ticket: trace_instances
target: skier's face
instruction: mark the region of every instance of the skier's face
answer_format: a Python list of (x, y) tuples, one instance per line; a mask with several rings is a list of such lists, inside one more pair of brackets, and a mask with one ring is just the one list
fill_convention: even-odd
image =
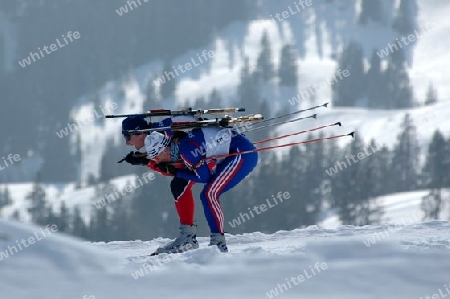
[(145, 146), (145, 140), (146, 134), (142, 133), (138, 135), (131, 135), (129, 139), (130, 140), (126, 140), (126, 145), (131, 146), (133, 146), (138, 150)]

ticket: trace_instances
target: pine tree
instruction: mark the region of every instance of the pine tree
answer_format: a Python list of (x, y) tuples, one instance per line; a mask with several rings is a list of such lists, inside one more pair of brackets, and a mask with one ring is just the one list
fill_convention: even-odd
[[(325, 194), (322, 187), (326, 177), (325, 167), (326, 163), (326, 150), (324, 142), (317, 142), (306, 146), (306, 163), (305, 190), (302, 192), (308, 200), (307, 211), (305, 222), (306, 225), (311, 225), (316, 224), (318, 216), (322, 208)], [(318, 137), (320, 138), (324, 137), (323, 133), (320, 133)], [(314, 138), (311, 134), (307, 139), (312, 139)]]
[[(98, 241), (110, 241), (111, 234), (110, 227), (111, 224), (110, 219), (110, 208), (107, 202), (106, 206), (99, 209), (92, 207), (91, 214), (92, 223), (90, 226), (90, 239)], [(106, 194), (112, 194), (111, 190), (112, 188), (109, 182), (106, 182), (106, 184), (101, 184), (95, 187), (95, 194), (92, 201), (95, 201), (102, 197)]]
[(405, 36), (414, 32), (417, 27), (417, 17), (418, 11), (417, 0), (401, 0), (400, 5), (398, 9), (396, 18), (394, 22), (393, 27), (401, 34)]
[(430, 83), (426, 96), (425, 105), (432, 105), (438, 102), (438, 99), (437, 92), (432, 83)]
[[(132, 221), (131, 216), (131, 212), (130, 203), (134, 200), (135, 196), (133, 192), (120, 197), (110, 204), (111, 212), (111, 227), (110, 225), (111, 235), (115, 238), (121, 240), (125, 240), (133, 238), (133, 233), (130, 228), (130, 224)], [(139, 183), (135, 182), (135, 186)]]
[(337, 72), (339, 71), (344, 72), (346, 69), (351, 75), (347, 77), (342, 76), (342, 79), (338, 79), (332, 86), (333, 92), (333, 100), (335, 106), (356, 106), (363, 97), (365, 93), (364, 74), (365, 76), (364, 60), (362, 48), (357, 42), (351, 42), (344, 50), (340, 59)]
[[(72, 149), (71, 151), (72, 146), (70, 134), (77, 129), (68, 130), (68, 124), (74, 125), (79, 128), (81, 126), (76, 123), (74, 119), (69, 118), (69, 123), (58, 123), (58, 128), (54, 131), (50, 127), (43, 130), (47, 134), (52, 135), (52, 138), (47, 138), (44, 144), (44, 150), (42, 154), (44, 161), (42, 167), (41, 180), (44, 182), (71, 182), (77, 179), (77, 175), (78, 173), (76, 168), (78, 161), (75, 160)], [(60, 138), (54, 133), (67, 128), (69, 136), (65, 136)], [(64, 167), (61, 167), (61, 161), (64, 161)]]
[[(336, 139), (330, 139), (326, 144), (326, 152), (325, 163), (324, 167), (328, 170), (330, 167), (334, 167), (338, 161), (342, 160), (344, 155), (340, 147), (339, 147)], [(335, 198), (336, 192), (333, 191), (333, 186), (337, 180), (332, 176), (327, 176), (322, 184), (323, 193), (324, 197), (323, 200), (323, 204), (328, 207), (335, 207), (336, 205)]]
[(381, 22), (382, 20), (382, 13), (383, 9), (382, 4), (380, 0), (362, 0), (361, 3), (361, 12), (359, 18), (359, 23), (364, 25), (368, 23), (370, 21), (377, 22)]
[(245, 63), (241, 71), (241, 81), (237, 91), (239, 100), (236, 105), (246, 108), (248, 113), (252, 113), (257, 112), (255, 108), (255, 103), (259, 103), (260, 95), (256, 78), (250, 71), (249, 61), (248, 56), (245, 60)]
[(425, 217), (429, 219), (438, 219), (440, 214), (443, 201), (442, 189), (449, 183), (448, 174), (450, 170), (450, 155), (447, 150), (447, 144), (445, 138), (441, 132), (437, 130), (434, 134), (431, 142), (429, 145), (427, 157), (423, 171), (425, 178), (425, 185), (430, 191), (428, 195), (422, 198), (422, 210), (425, 214)]
[[(245, 133), (248, 137), (250, 140), (257, 141), (268, 138), (270, 137), (271, 131), (270, 129), (265, 129), (263, 130), (256, 130), (251, 132)], [(253, 109), (255, 109), (265, 117), (267, 118), (270, 117), (270, 109), (268, 103), (269, 102), (264, 99), (263, 99), (258, 103), (260, 104), (256, 104), (256, 103), (252, 105)], [(251, 130), (252, 127), (256, 127), (257, 126), (252, 123), (248, 123), (250, 124), (247, 124)], [(247, 129), (245, 127), (241, 127), (240, 132), (244, 131)]]
[(75, 161), (77, 161), (76, 165), (77, 171), (77, 178), (75, 186), (76, 189), (80, 189), (81, 188), (82, 172), (81, 174), (82, 156), (81, 141), (81, 137), (80, 133), (78, 133), (76, 139), (76, 146), (75, 157)]
[[(271, 195), (276, 194), (281, 191), (293, 193), (290, 189), (283, 189), (278, 183), (274, 176), (276, 169), (275, 165), (277, 165), (278, 161), (276, 155), (272, 152), (266, 152), (264, 153), (259, 153), (258, 171), (256, 176), (254, 176), (253, 199), (249, 202), (245, 202), (240, 204), (236, 214), (240, 216), (239, 212), (245, 212), (249, 214), (248, 208), (255, 205), (259, 206), (261, 203), (265, 203), (268, 198), (273, 203)], [(272, 229), (286, 229), (290, 227), (289, 223), (293, 220), (298, 221), (298, 219), (294, 219), (285, 213), (288, 211), (292, 211), (292, 202), (284, 201), (275, 207), (269, 208), (263, 215), (259, 216), (256, 215), (248, 221), (243, 223), (242, 228), (245, 232), (260, 230), (260, 227), (265, 229), (265, 231)], [(298, 210), (294, 211), (295, 217), (298, 217)], [(283, 218), (283, 222), (279, 220)]]
[(12, 204), (12, 201), (9, 189), (7, 186), (2, 190), (4, 191), (0, 191), (0, 212), (2, 208), (11, 204)]
[(334, 197), (336, 207), (338, 211), (339, 218), (344, 225), (362, 225), (367, 224), (368, 216), (368, 197), (360, 182), (364, 169), (362, 163), (356, 159), (358, 153), (364, 152), (364, 143), (356, 132), (354, 142), (351, 142), (347, 149), (347, 154), (344, 161), (347, 165), (346, 169), (341, 170), (332, 181), (332, 185), (333, 193), (336, 193)]
[(297, 51), (294, 45), (290, 44), (287, 44), (283, 46), (281, 53), (280, 66), (278, 72), (278, 76), (280, 79), (280, 85), (283, 86), (294, 87), (296, 91), (298, 88), (298, 58)]
[(206, 107), (207, 105), (207, 104), (204, 97), (197, 97), (195, 101), (193, 107), (195, 109), (204, 109), (201, 107)]
[[(46, 208), (46, 213), (45, 211), (46, 216), (45, 220), (45, 224), (51, 224), (49, 225), (56, 224), (59, 232), (60, 217), (59, 219), (58, 215), (54, 212), (53, 208), (53, 206), (52, 204), (48, 204)], [(41, 223), (41, 225), (44, 225), (44, 223)]]
[(284, 208), (279, 215), (280, 219), (284, 219), (285, 225), (281, 227), (275, 217), (272, 225), (276, 229), (292, 229), (307, 225), (310, 225), (313, 218), (309, 214), (308, 207), (310, 204), (309, 194), (305, 192), (308, 186), (308, 175), (307, 170), (309, 166), (309, 162), (307, 156), (307, 151), (304, 146), (293, 146), (290, 150), (288, 155), (284, 157), (281, 163), (280, 178), (281, 178), (280, 187), (280, 191), (287, 192), (291, 194), (292, 201), (287, 201), (283, 206)]
[(16, 221), (20, 221), (21, 219), (20, 212), (19, 210), (15, 210), (11, 216), (10, 220), (11, 219), (16, 220)]
[(71, 231), (72, 234), (78, 237), (87, 239), (88, 238), (86, 225), (81, 215), (81, 212), (78, 206), (75, 206), (73, 214), (71, 226), (72, 230)]
[(370, 158), (367, 159), (367, 163), (365, 163), (365, 171), (363, 183), (368, 185), (363, 186), (369, 197), (375, 197), (387, 194), (389, 193), (388, 186), (391, 179), (389, 175), (391, 159), (391, 153), (389, 149), (386, 145), (381, 145), (376, 143), (375, 140), (371, 140), (371, 141), (367, 149), (370, 154)]
[(381, 60), (374, 49), (372, 54), (370, 68), (367, 73), (366, 77), (368, 108), (385, 108), (387, 104), (387, 95), (385, 94), (386, 86), (384, 85), (385, 81), (383, 79), (383, 73), (381, 69)]
[(105, 143), (109, 145), (107, 146), (101, 160), (100, 169), (100, 176), (99, 181), (106, 182), (115, 177), (122, 175), (135, 173), (137, 167), (128, 164), (124, 165), (123, 163), (121, 164), (116, 163), (119, 158), (125, 155), (123, 151), (123, 147), (117, 146), (114, 142), (114, 138), (108, 138)]
[(391, 102), (388, 108), (395, 109), (401, 109), (410, 108), (414, 106), (413, 89), (411, 85), (409, 75), (406, 66), (406, 62), (404, 54), (403, 49), (399, 49), (391, 54), (385, 74), (385, 81), (387, 84), (387, 98), (389, 98)]
[(1, 189), (0, 191), (0, 217), (2, 214), (2, 209), (6, 206), (4, 198), (4, 193)]
[(223, 106), (222, 101), (223, 103), (222, 98), (220, 94), (217, 90), (218, 89), (214, 88), (208, 98), (208, 105), (217, 107), (221, 107)]
[(394, 148), (391, 168), (392, 176), (393, 191), (396, 192), (412, 191), (416, 189), (418, 185), (418, 179), (419, 161), (420, 149), (416, 128), (409, 114), (406, 114), (402, 126), (402, 131), (397, 138), (397, 143)]
[(47, 217), (48, 217), (47, 212), (46, 194), (44, 189), (40, 183), (40, 174), (38, 174), (36, 179), (33, 184), (32, 191), (25, 198), (30, 202), (28, 207), (28, 211), (31, 217), (31, 221), (36, 224), (42, 225), (45, 224)]
[(377, 145), (373, 138), (365, 149), (364, 153), (362, 153), (364, 157), (360, 162), (363, 168), (360, 180), (361, 189), (363, 190), (366, 200), (363, 201), (360, 208), (360, 220), (359, 224), (379, 224), (383, 211), (382, 207), (379, 206), (376, 201), (376, 197), (381, 195), (386, 185), (386, 180), (385, 176), (389, 169), (389, 149), (385, 146)]
[(173, 68), (173, 64), (171, 61), (166, 59), (164, 63), (163, 70), (161, 77), (164, 77), (165, 83), (160, 84), (160, 93), (163, 101), (166, 102), (168, 99), (173, 98), (175, 91), (176, 87), (177, 77), (175, 70)]
[(161, 103), (161, 97), (159, 93), (159, 89), (156, 88), (155, 83), (157, 79), (155, 76), (151, 76), (147, 84), (146, 91), (146, 96), (145, 100), (143, 104), (143, 110), (146, 111), (152, 109), (157, 109), (160, 107)]
[(67, 207), (66, 206), (65, 201), (62, 201), (60, 208), (60, 210), (58, 220), (58, 224), (57, 224), (59, 233), (60, 232), (64, 232), (67, 233), (70, 231), (70, 227), (71, 219), (69, 211)]
[(263, 82), (267, 82), (273, 79), (275, 73), (272, 58), (270, 43), (267, 32), (265, 30), (262, 36), (260, 47), (261, 45), (261, 50), (257, 60), (257, 66), (256, 73), (259, 79)]

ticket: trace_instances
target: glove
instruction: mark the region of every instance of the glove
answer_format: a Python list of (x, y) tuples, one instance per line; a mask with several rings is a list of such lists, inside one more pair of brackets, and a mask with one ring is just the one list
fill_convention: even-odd
[(150, 161), (146, 156), (146, 155), (139, 152), (135, 152), (131, 151), (127, 156), (117, 163), (120, 163), (124, 161), (125, 161), (130, 164), (135, 165), (147, 165)]
[(178, 171), (176, 167), (170, 164), (162, 162), (162, 163), (157, 164), (156, 167), (160, 169), (162, 172), (169, 173), (175, 176), (177, 172)]

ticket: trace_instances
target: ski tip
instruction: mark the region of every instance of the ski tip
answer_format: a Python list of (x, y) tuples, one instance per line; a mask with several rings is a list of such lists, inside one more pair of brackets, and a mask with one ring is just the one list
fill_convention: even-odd
[(105, 115), (105, 118), (114, 118), (114, 115)]
[(158, 252), (154, 252), (149, 255), (150, 256), (155, 256), (159, 254)]
[(355, 133), (354, 131), (348, 134), (346, 135), (353, 137), (351, 138), (356, 138), (354, 137)]
[(334, 125), (342, 126), (341, 122), (336, 122)]
[(313, 114), (312, 116), (311, 114), (311, 118), (317, 119), (317, 114)]
[(238, 112), (242, 112), (247, 110), (244, 108), (237, 108), (236, 112), (237, 111)]
[(326, 103), (321, 106), (328, 107), (329, 103), (329, 102)]

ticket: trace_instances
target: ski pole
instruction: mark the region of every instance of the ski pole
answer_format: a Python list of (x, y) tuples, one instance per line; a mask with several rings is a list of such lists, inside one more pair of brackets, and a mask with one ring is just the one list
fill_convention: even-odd
[(295, 133), (289, 134), (284, 135), (271, 138), (269, 138), (254, 142), (255, 145), (264, 143), (285, 138), (287, 137), (294, 136), (302, 134), (309, 132), (313, 132), (319, 130), (334, 126), (341, 126), (341, 122), (337, 122), (337, 123), (322, 126), (306, 130), (300, 131)]
[[(284, 121), (267, 125), (265, 125), (258, 127), (249, 129), (241, 132), (241, 133), (245, 133), (254, 131), (265, 128), (279, 125), (289, 123), (298, 121), (312, 118), (316, 119), (317, 118), (317, 114), (314, 114), (306, 117), (302, 117), (286, 121)], [(260, 122), (258, 122), (258, 124), (264, 122), (262, 121)]]
[[(334, 139), (341, 138), (348, 136), (350, 136), (354, 139), (354, 132), (352, 132), (348, 134), (336, 135), (328, 137), (324, 137), (296, 142), (285, 144), (274, 146), (265, 147), (256, 149), (226, 154), (209, 157), (205, 158), (204, 160), (208, 161), (209, 160), (215, 160), (232, 156), (241, 155), (254, 152), (258, 152), (277, 148), (281, 148), (291, 146), (303, 144), (307, 144), (317, 142)], [(173, 162), (176, 163), (182, 163), (180, 162)]]
[(267, 119), (260, 122), (261, 123), (262, 123), (274, 120), (276, 119), (285, 117), (297, 114), (308, 111), (317, 109), (323, 107), (327, 107), (327, 106), (329, 103), (328, 102), (321, 105), (319, 105), (312, 107), (300, 110), (285, 114), (277, 116), (270, 118)]
[(281, 148), (295, 145), (312, 143), (321, 141), (335, 139), (350, 136), (354, 139), (354, 132), (352, 132), (348, 134), (336, 135), (328, 137), (324, 137), (296, 142), (285, 144), (279, 145), (260, 148), (259, 148), (252, 150), (245, 151), (227, 154), (219, 155), (207, 158), (205, 159), (208, 160), (214, 160), (223, 158), (231, 156), (239, 155), (248, 153), (255, 152), (263, 151), (277, 148)]
[[(232, 153), (219, 155), (214, 156), (205, 158), (205, 159), (201, 161), (207, 161), (220, 159), (232, 156), (247, 154), (248, 153), (264, 151), (277, 148), (281, 148), (291, 146), (303, 144), (307, 144), (317, 142), (334, 139), (341, 138), (348, 136), (354, 137), (355, 132), (350, 132), (352, 133), (331, 136), (312, 139), (280, 145), (266, 147), (250, 150)], [(182, 162), (179, 161), (175, 162), (168, 163), (177, 167), (181, 167), (185, 165)], [(125, 160), (125, 158), (117, 162), (120, 163)], [(142, 155), (143, 156), (147, 155), (144, 152)]]

